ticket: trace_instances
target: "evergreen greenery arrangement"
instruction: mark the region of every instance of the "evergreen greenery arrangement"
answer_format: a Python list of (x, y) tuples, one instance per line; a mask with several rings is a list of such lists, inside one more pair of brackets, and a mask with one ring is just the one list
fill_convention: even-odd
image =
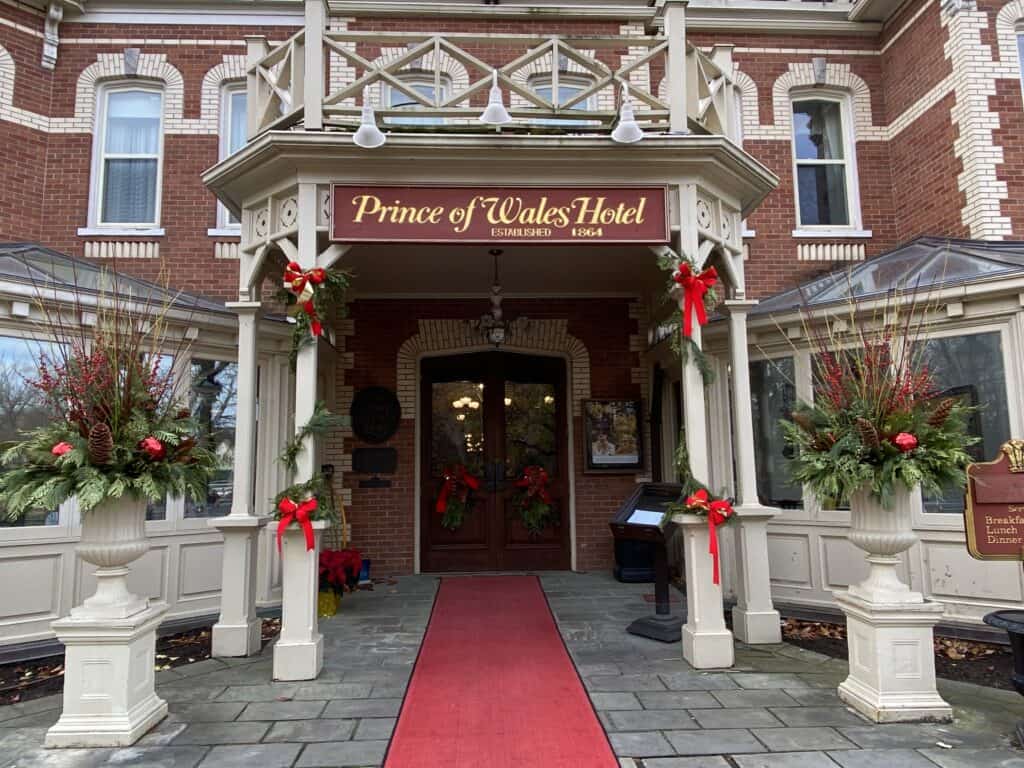
[(924, 320), (926, 313), (916, 300), (904, 308), (893, 295), (870, 319), (858, 309), (856, 299), (850, 302), (848, 317), (817, 322), (804, 320), (812, 345), (813, 404), (800, 402), (789, 419), (782, 422), (785, 440), (795, 450), (791, 463), (791, 479), (808, 486), (820, 499), (841, 503), (865, 486), (887, 508), (898, 485), (934, 493), (965, 483), (964, 467), (971, 460), (966, 448), (977, 441), (966, 433), (966, 417), (971, 409), (956, 398), (943, 396), (924, 360), (925, 343)]
[[(0, 504), (7, 519), (14, 520), (36, 509), (54, 509), (73, 495), (83, 513), (88, 513), (106, 499), (127, 495), (141, 500), (160, 501), (170, 494), (203, 499), (216, 465), (214, 454), (196, 442), (197, 429), (189, 410), (175, 397), (172, 367), (164, 364), (168, 358), (185, 353), (184, 342), (174, 342), (165, 335), (168, 304), (158, 306), (146, 300), (134, 300), (118, 292), (117, 276), (105, 275), (100, 281), (112, 288), (98, 296), (95, 309), (81, 306), (82, 294), (77, 291), (75, 313), (62, 312), (61, 308), (37, 301), (45, 321), (45, 333), (56, 342), (39, 352), (36, 378), (29, 382), (40, 391), (55, 419), (51, 423), (25, 433), (23, 440), (7, 445), (2, 455), (3, 473), (0, 477)], [(93, 323), (69, 322), (68, 317), (81, 318), (95, 312)]]

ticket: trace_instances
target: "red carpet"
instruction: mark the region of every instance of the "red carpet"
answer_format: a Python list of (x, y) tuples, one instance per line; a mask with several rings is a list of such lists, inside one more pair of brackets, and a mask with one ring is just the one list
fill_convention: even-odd
[(385, 763), (385, 768), (617, 768), (618, 764), (564, 646), (536, 577), (526, 576), (444, 578), (442, 582), (431, 619)]

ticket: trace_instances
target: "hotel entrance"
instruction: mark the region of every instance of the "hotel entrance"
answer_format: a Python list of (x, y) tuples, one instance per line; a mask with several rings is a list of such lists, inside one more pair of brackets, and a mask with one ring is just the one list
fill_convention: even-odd
[[(569, 479), (565, 360), (559, 358), (497, 352), (428, 358), (421, 362), (421, 554), (422, 570), (430, 572), (563, 569), (570, 567)], [(544, 519), (525, 521), (523, 512), (524, 478), (534, 466), (544, 469), (551, 510)]]

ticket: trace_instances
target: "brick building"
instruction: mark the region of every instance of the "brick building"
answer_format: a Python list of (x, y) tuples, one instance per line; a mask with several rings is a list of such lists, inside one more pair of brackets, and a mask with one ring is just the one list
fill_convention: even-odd
[[(763, 299), (827, 272), (871, 259), (921, 236), (990, 242), (1024, 237), (1024, 117), (1018, 37), (1024, 4), (951, 0), (860, 0), (856, 3), (777, 0), (671, 3), (637, 0), (377, 2), (332, 0), (323, 4), (324, 29), (311, 33), (308, 4), (299, 0), (133, 3), (120, 0), (0, 0), (0, 243), (29, 242), (210, 298), (235, 302), (246, 258), (273, 265), (289, 253), (255, 254), (307, 211), (273, 185), (294, 167), (310, 173), (319, 161), (353, 183), (425, 182), (421, 157), (450, 158), (452, 184), (543, 183), (545, 163), (605, 163), (598, 141), (608, 141), (626, 83), (646, 135), (636, 151), (639, 176), (654, 179), (654, 146), (670, 151), (673, 130), (727, 139), (727, 146), (708, 149), (703, 175), (724, 191), (707, 217), (720, 229), (721, 248), (741, 247), (738, 300)], [(372, 560), (375, 573), (527, 567), (608, 568), (614, 559), (606, 520), (638, 479), (670, 476), (672, 448), (684, 420), (678, 365), (667, 361), (657, 328), (672, 311), (658, 301), (666, 281), (648, 248), (623, 278), (623, 247), (565, 248), (496, 245), (358, 245), (340, 259), (355, 275), (345, 318), (335, 318), (316, 373), (318, 397), (345, 414), (358, 393), (375, 387), (394, 392), (402, 411), (397, 429), (378, 444), (346, 428), (327, 440), (318, 458), (335, 466), (334, 490), (346, 507), (353, 544)], [(490, 440), (511, 435), (511, 421), (465, 388), (487, 381), (534, 398), (535, 417), (548, 396), (556, 406), (549, 422), (523, 421), (516, 429), (554, 429), (555, 444), (518, 457), (551, 462), (566, 513), (537, 540), (514, 526), (488, 530), (480, 515), (452, 535), (430, 514), (444, 462), (458, 460), (487, 476), (501, 460), (506, 484), (522, 469), (508, 450), (447, 453), (424, 435), (427, 402), (466, 401), (447, 417), (477, 418)], [(182, 617), (211, 611), (220, 585), (218, 534), (188, 524), (216, 511), (170, 504), (153, 519), (193, 538), (169, 546), (147, 576)], [(273, 463), (273, 441), (294, 425), (290, 413), (269, 413), (266, 400), (293, 396), (284, 336), (275, 330), (259, 339), (259, 435), (271, 435), (254, 447), (256, 508), (282, 478)], [(623, 472), (589, 472), (587, 401), (640, 402), (639, 467)], [(518, 323), (515, 349), (562, 361), (564, 372), (487, 357), (478, 321), (489, 313), (491, 282), (503, 285), (505, 318)], [(799, 543), (804, 569), (775, 583), (787, 600), (826, 607), (829, 557)], [(351, 135), (365, 101), (390, 139), (380, 155), (316, 147), (312, 133)], [(502, 97), (514, 120), (487, 153), (473, 142), (488, 95), (486, 66), (502, 69)], [(671, 67), (683, 61), (665, 44), (667, 6), (677, 6), (689, 89), (683, 118), (669, 108)], [(327, 37), (320, 85), (326, 105), (296, 113), (296, 85), (313, 60), (296, 46)], [(63, 605), (21, 607), (8, 621), (7, 640), (34, 640)], [(767, 552), (784, 561), (817, 521), (797, 515), (791, 526), (773, 524)], [(75, 538), (74, 522), (62, 513), (37, 522), (56, 530), (11, 541), (50, 545), (62, 558)], [(280, 599), (272, 536), (259, 540), (258, 599), (268, 604)], [(955, 618), (974, 621), (988, 604), (1021, 598), (1020, 575), (1009, 588), (949, 597), (967, 605)], [(352, 466), (380, 448), (394, 449), (395, 470), (383, 473)], [(630, 183), (629, 158), (609, 151), (607, 179)], [(1022, 431), (1020, 396), (1004, 398), (1005, 431)], [(1004, 393), (1024, 374), (1004, 341)], [(554, 37), (563, 42), (521, 67), (509, 63)], [(710, 326), (708, 348), (725, 371), (730, 356)], [(254, 141), (267, 130), (293, 133), (295, 144)], [(1020, 345), (1021, 319), (1011, 314), (1004, 337)], [(664, 413), (654, 388), (661, 369), (668, 370)], [(217, 429), (221, 440), (233, 442), (233, 410)], [(729, 402), (728, 386), (708, 393), (712, 407)], [(52, 578), (80, 590), (70, 565)], [(543, 551), (535, 560), (515, 560), (516, 548)], [(314, 225), (330, 224), (326, 197)], [(267, 192), (264, 208), (252, 197), (260, 183)], [(758, 473), (771, 464), (759, 442)], [(443, 352), (451, 368), (427, 368)], [(500, 155), (523, 151), (521, 168)], [(524, 90), (555, 106), (545, 112)], [(922, 580), (936, 575), (925, 556)], [(187, 586), (204, 568), (213, 575)], [(732, 468), (717, 477), (733, 484)]]

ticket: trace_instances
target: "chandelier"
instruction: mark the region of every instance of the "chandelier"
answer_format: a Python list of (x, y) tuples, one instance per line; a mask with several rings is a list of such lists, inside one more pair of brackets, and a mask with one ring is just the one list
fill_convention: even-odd
[(517, 318), (513, 323), (507, 323), (504, 319), (502, 305), (503, 298), (499, 275), (499, 265), (498, 260), (504, 251), (500, 249), (490, 249), (489, 254), (493, 257), (494, 269), (494, 277), (489, 296), (491, 305), (490, 312), (483, 315), (477, 320), (470, 322), (473, 329), (483, 335), (489, 344), (499, 349), (506, 341), (514, 328), (522, 328), (528, 322), (526, 318)]

